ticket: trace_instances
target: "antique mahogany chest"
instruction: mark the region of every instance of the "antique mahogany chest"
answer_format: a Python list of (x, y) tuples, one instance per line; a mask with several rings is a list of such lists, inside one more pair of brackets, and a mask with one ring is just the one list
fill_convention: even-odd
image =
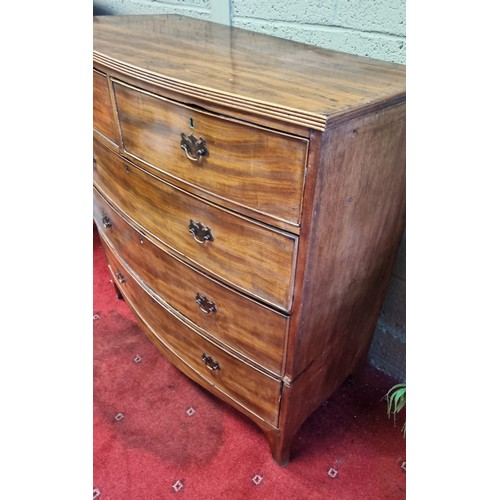
[(165, 357), (187, 376), (252, 419), (267, 436), (274, 459), (281, 465), (288, 463), (292, 439), (305, 419), (351, 375), (356, 374), (365, 362), (404, 226), (405, 208), (405, 67), (328, 50), (189, 18), (151, 15), (94, 17), (94, 216), (117, 290), (129, 304), (147, 335)]

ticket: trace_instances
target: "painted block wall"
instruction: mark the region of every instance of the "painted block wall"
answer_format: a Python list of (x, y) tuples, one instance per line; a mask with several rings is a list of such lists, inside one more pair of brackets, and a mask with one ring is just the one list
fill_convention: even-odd
[[(405, 64), (406, 40), (405, 34), (406, 26), (405, 0), (274, 0), (270, 2), (266, 0), (94, 0), (94, 15), (176, 14), (205, 19), (331, 49), (398, 63)], [(406, 237), (403, 238), (396, 263), (369, 354), (369, 360), (371, 364), (400, 381), (405, 381), (406, 347), (406, 311), (405, 306), (406, 274)]]
[(271, 2), (264, 0), (231, 0), (231, 25), (323, 47), (404, 64), (405, 60), (405, 0), (275, 0)]

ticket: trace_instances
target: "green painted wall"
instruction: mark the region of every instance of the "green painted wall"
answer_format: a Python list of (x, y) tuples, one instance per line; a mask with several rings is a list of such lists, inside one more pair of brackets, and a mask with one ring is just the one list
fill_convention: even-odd
[(403, 64), (405, 63), (405, 0), (335, 0), (325, 1), (281, 0), (270, 2), (263, 0), (231, 0), (232, 10), (231, 22), (235, 26), (249, 29), (328, 48)]

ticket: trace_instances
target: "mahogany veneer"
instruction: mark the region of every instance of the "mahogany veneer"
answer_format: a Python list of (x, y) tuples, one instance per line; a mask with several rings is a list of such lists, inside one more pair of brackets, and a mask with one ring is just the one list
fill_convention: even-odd
[(282, 466), (288, 462), (292, 440), (303, 421), (349, 377), (364, 365), (404, 226), (405, 204), (405, 67), (323, 49), (186, 17), (152, 15), (94, 17), (94, 216), (118, 293), (127, 301), (147, 335), (165, 357), (189, 377), (252, 419), (266, 433), (274, 459)]

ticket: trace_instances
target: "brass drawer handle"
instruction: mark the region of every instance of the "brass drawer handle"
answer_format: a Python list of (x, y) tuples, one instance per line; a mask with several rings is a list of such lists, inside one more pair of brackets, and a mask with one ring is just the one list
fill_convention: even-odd
[(216, 306), (214, 302), (210, 301), (207, 297), (202, 295), (198, 292), (196, 295), (196, 303), (198, 304), (201, 311), (206, 314), (213, 313), (217, 312)]
[(103, 213), (102, 217), (101, 215), (101, 220), (105, 228), (109, 228), (113, 226), (112, 225), (111, 221), (107, 215)]
[(116, 278), (117, 276), (119, 282), (122, 283), (126, 282), (126, 278), (124, 276), (121, 272), (117, 272), (116, 274)]
[(181, 137), (180, 146), (184, 151), (188, 159), (197, 163), (202, 156), (208, 156), (208, 150), (206, 146), (206, 141), (202, 138), (197, 138), (192, 134), (188, 136), (181, 132)]
[(215, 371), (220, 370), (220, 366), (219, 363), (214, 360), (209, 356), (208, 356), (204, 353), (202, 353), (202, 359), (205, 364), (211, 371)]
[(190, 232), (198, 243), (203, 244), (207, 241), (215, 241), (211, 233), (211, 229), (208, 227), (206, 227), (200, 222), (195, 223), (193, 220), (190, 220), (189, 229)]

